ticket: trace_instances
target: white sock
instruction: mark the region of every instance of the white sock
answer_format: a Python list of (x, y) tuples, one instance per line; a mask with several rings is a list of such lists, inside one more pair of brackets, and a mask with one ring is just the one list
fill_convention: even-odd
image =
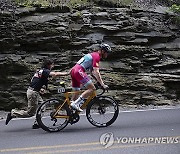
[(78, 106), (82, 106), (83, 102), (84, 104), (84, 99), (81, 95), (74, 103), (80, 105)]

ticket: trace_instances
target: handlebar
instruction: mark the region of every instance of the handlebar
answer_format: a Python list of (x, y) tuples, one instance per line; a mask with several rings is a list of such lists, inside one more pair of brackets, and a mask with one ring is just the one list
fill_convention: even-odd
[(99, 94), (97, 95), (99, 96), (104, 94), (106, 90), (106, 89), (103, 88), (99, 83), (98, 81), (95, 85), (94, 83), (96, 90), (98, 89), (102, 89), (102, 92)]

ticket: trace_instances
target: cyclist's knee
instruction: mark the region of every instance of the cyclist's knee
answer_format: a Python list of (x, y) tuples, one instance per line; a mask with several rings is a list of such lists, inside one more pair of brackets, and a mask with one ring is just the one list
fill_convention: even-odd
[(93, 86), (92, 91), (95, 91), (97, 89), (94, 87)]
[(92, 87), (88, 89), (89, 93), (91, 93), (97, 89), (94, 87)]
[(86, 88), (87, 88), (86, 93), (90, 94), (94, 93), (92, 92), (96, 90), (96, 89), (93, 83), (91, 83), (87, 85)]

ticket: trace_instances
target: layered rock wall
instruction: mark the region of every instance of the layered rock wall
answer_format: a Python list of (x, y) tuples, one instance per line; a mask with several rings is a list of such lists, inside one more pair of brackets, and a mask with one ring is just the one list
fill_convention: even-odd
[[(113, 52), (106, 61), (101, 62), (102, 71), (102, 75), (105, 81), (110, 87), (110, 95), (114, 96), (122, 106), (134, 106), (132, 107), (152, 105), (150, 106), (165, 105), (175, 105), (179, 103), (180, 93), (179, 87), (180, 79), (180, 29), (174, 20), (175, 14), (169, 14), (161, 10), (150, 11), (141, 9), (123, 8), (97, 7), (91, 7), (79, 8), (76, 10), (72, 10), (66, 6), (62, 7), (46, 8), (18, 8), (13, 12), (1, 11), (0, 16), (0, 45), (1, 49), (0, 60), (0, 110), (9, 110), (15, 107), (24, 107), (26, 103), (26, 91), (33, 73), (37, 69), (44, 58), (54, 58), (56, 65), (54, 70), (69, 70), (82, 55), (91, 51), (97, 48), (99, 43), (104, 42), (109, 43), (112, 47)], [(60, 79), (54, 79), (50, 80), (50, 88), (52, 93), (45, 96), (45, 98), (59, 96), (56, 91), (59, 80), (63, 80), (67, 81), (67, 85), (70, 86), (70, 77), (65, 77)]]

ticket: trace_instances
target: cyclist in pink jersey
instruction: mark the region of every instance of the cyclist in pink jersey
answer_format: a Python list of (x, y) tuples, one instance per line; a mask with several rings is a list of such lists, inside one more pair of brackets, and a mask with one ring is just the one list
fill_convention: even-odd
[(99, 63), (101, 58), (107, 58), (109, 52), (110, 54), (111, 50), (111, 47), (107, 44), (101, 44), (99, 50), (92, 53), (87, 54), (78, 61), (71, 71), (72, 85), (74, 91), (76, 91), (80, 90), (80, 85), (82, 84), (88, 90), (85, 90), (77, 99), (77, 95), (72, 96), (72, 100), (71, 107), (76, 110), (81, 112), (84, 111), (80, 108), (84, 102), (85, 98), (86, 98), (96, 89), (93, 83), (89, 77), (86, 73), (87, 70), (91, 71), (103, 88), (107, 89), (108, 87), (109, 86), (105, 85), (101, 77), (99, 70)]

